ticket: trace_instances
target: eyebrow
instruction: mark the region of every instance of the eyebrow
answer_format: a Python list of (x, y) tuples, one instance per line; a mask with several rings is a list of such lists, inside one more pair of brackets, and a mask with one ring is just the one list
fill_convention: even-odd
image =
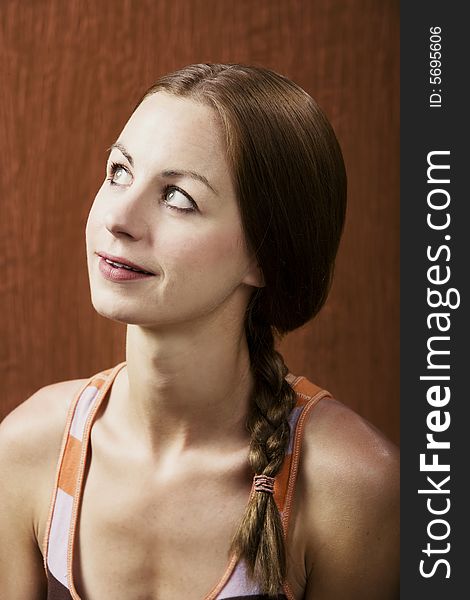
[[(210, 183), (206, 177), (192, 170), (180, 169), (166, 169), (159, 174), (164, 178), (189, 177), (203, 183), (214, 193), (218, 196), (218, 193), (214, 187)], [(133, 158), (129, 153), (121, 142), (117, 141), (110, 146), (106, 151), (110, 151), (114, 148), (118, 149), (127, 159), (132, 167), (134, 167), (134, 162)]]
[(127, 151), (123, 144), (118, 141), (114, 143), (108, 148), (107, 147), (107, 151), (111, 152), (113, 148), (116, 148), (121, 151), (121, 152), (126, 158), (128, 160), (132, 167), (134, 167), (134, 162), (132, 157)]

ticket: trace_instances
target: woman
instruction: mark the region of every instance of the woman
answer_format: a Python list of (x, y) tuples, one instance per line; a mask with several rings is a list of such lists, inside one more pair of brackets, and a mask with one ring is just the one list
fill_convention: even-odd
[(160, 79), (141, 99), (110, 152), (106, 178), (95, 199), (87, 224), (87, 256), (93, 306), (104, 317), (127, 323), (126, 362), (86, 380), (63, 382), (41, 389), (9, 415), (1, 426), (2, 470), (10, 485), (2, 488), (2, 597), (98, 600), (263, 598), (367, 600), (395, 598), (398, 592), (398, 484), (396, 448), (357, 415), (304, 378), (292, 376), (274, 347), (275, 335), (283, 335), (309, 321), (326, 301), (345, 215), (346, 179), (341, 152), (331, 127), (312, 98), (291, 81), (268, 70), (237, 65), (193, 65)]

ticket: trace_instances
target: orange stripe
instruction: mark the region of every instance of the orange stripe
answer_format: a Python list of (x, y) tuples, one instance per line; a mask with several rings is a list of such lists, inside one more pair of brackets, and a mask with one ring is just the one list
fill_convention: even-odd
[(68, 494), (73, 496), (75, 492), (76, 482), (80, 460), (82, 442), (77, 439), (73, 436), (69, 435), (67, 442), (58, 484), (61, 489)]
[(285, 457), (281, 469), (275, 478), (274, 491), (274, 498), (279, 511), (282, 512), (284, 508), (288, 485), (288, 480), (290, 471), (291, 461), (292, 455), (290, 454)]
[(322, 390), (322, 388), (314, 384), (307, 379), (303, 377), (295, 386), (294, 388), (297, 393), (301, 393), (310, 396), (315, 396), (318, 392)]
[[(284, 511), (289, 479), (292, 463), (292, 453), (285, 456), (280, 472), (276, 476), (275, 480), (274, 495), (275, 501), (279, 511), (282, 512)], [(302, 408), (321, 388), (317, 386), (302, 376), (298, 380), (293, 387), (297, 395), (295, 408)], [(298, 420), (292, 433), (295, 435), (297, 428)]]
[(98, 376), (96, 377), (95, 377), (90, 381), (89, 385), (92, 386), (96, 387), (97, 389), (101, 389), (101, 388), (106, 381), (107, 380), (102, 378), (104, 377)]
[(49, 546), (49, 539), (57, 493), (59, 478), (68, 435), (76, 406), (83, 392), (90, 384), (91, 378), (89, 379), (76, 394), (68, 410), (67, 419), (62, 438), (60, 454), (56, 467), (55, 481), (49, 506), (49, 512), (45, 530), (44, 538), (42, 543), (43, 551), (43, 559), (45, 571), (47, 577), (48, 571), (47, 562)]
[(87, 417), (85, 424), (81, 446), (81, 453), (79, 457), (78, 464), (75, 468), (77, 474), (73, 500), (72, 512), (69, 533), (67, 553), (67, 577), (69, 584), (69, 591), (73, 600), (81, 600), (74, 584), (72, 568), (74, 560), (74, 543), (77, 524), (77, 518), (79, 506), (81, 504), (84, 473), (89, 447), (90, 432), (96, 415), (100, 407), (102, 402), (118, 373), (125, 364), (125, 361), (108, 370), (108, 376), (99, 385), (99, 391), (95, 397), (94, 404)]

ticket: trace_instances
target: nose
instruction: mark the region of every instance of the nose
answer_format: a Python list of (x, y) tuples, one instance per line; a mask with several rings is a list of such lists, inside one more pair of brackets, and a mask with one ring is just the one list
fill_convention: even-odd
[(145, 217), (144, 198), (136, 196), (130, 193), (127, 193), (118, 198), (115, 197), (109, 206), (104, 218), (104, 223), (107, 230), (115, 237), (125, 237), (138, 240), (144, 237), (148, 231), (148, 221)]

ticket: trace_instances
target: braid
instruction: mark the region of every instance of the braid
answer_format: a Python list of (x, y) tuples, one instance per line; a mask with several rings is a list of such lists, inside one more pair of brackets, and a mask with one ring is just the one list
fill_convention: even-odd
[[(251, 435), (249, 462), (255, 474), (273, 477), (279, 472), (288, 446), (290, 433), (288, 419), (290, 413), (295, 404), (295, 393), (285, 379), (288, 370), (281, 355), (274, 348), (274, 337), (272, 328), (267, 324), (254, 324), (249, 317), (246, 323), (246, 331), (255, 383), (247, 425)], [(281, 519), (272, 493), (257, 492), (251, 497), (232, 544), (232, 550), (240, 557), (245, 559), (250, 573), (257, 580), (265, 594), (275, 598), (286, 577), (286, 562), (284, 536)]]

